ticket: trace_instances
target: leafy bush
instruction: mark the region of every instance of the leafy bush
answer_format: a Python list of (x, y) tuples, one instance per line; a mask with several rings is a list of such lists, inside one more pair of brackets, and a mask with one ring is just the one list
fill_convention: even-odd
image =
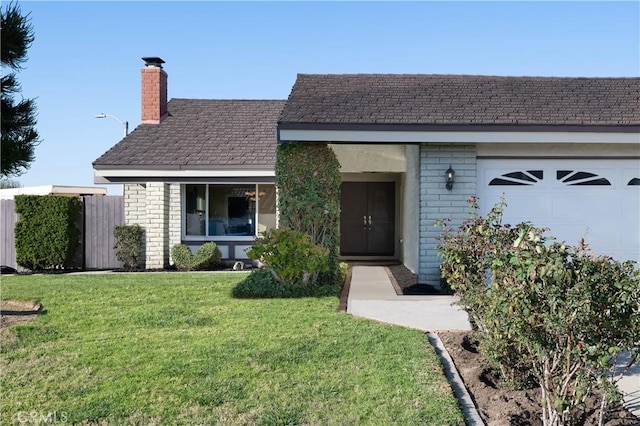
[(565, 246), (544, 235), (545, 230), (524, 222), (512, 228), (501, 224), (504, 199), (484, 218), (477, 216), (477, 205), (474, 199), (470, 201), (475, 215), (455, 232), (445, 227), (440, 246), (443, 263), (443, 276), (460, 295), (462, 304), (477, 325), (481, 351), (499, 367), (504, 377), (513, 383), (523, 383), (533, 378), (542, 390), (543, 421), (545, 425), (569, 425), (583, 422), (584, 401), (591, 395), (596, 387), (604, 391), (600, 412), (602, 422), (610, 400), (620, 397), (614, 383), (622, 374), (616, 361), (625, 350), (638, 355), (633, 349), (640, 339), (640, 273), (635, 262), (617, 262), (610, 258), (594, 256), (583, 241), (578, 247)]
[(201, 246), (195, 254), (192, 253), (188, 246), (181, 244), (175, 245), (172, 249), (171, 254), (175, 264), (178, 269), (183, 271), (202, 270), (212, 269), (220, 263), (221, 257), (221, 252), (215, 243), (211, 242), (207, 242)]
[(131, 225), (115, 226), (113, 231), (116, 242), (114, 247), (116, 258), (123, 262), (125, 270), (139, 269), (143, 252), (143, 240), (144, 230), (137, 224)]
[(272, 273), (266, 269), (259, 269), (252, 272), (232, 290), (232, 296), (238, 298), (289, 298), (312, 297), (324, 297), (337, 296), (340, 290), (339, 286), (332, 284), (328, 284), (311, 287), (295, 287), (284, 284), (276, 279)]
[(191, 270), (191, 266), (193, 262), (193, 255), (189, 247), (184, 244), (178, 244), (173, 246), (171, 250), (171, 256), (178, 270)]
[[(247, 254), (252, 259), (262, 262), (278, 282), (293, 287), (310, 287), (316, 284), (319, 272), (328, 271), (328, 250), (315, 245), (308, 236), (300, 232), (289, 229), (271, 229), (258, 238)], [(336, 280), (330, 282), (335, 284)]]
[(328, 250), (328, 268), (322, 274), (321, 281), (339, 282), (339, 246), (340, 188), (341, 182), (340, 165), (334, 153), (327, 144), (292, 143), (279, 145), (277, 149), (276, 166), (276, 184), (278, 188), (278, 208), (280, 215), (280, 227), (294, 230), (308, 235), (313, 243)]
[(620, 379), (617, 359), (623, 351), (631, 351), (640, 340), (640, 272), (634, 268), (634, 262), (617, 263), (611, 258), (594, 256), (583, 243), (576, 248), (557, 243), (545, 244), (536, 231), (522, 227), (510, 250), (498, 254), (494, 261), (494, 276), (487, 319), (510, 345), (518, 347), (521, 357), (530, 360), (530, 372), (536, 377), (542, 392), (543, 422), (550, 425), (581, 424), (584, 420), (584, 402), (596, 386), (605, 391), (600, 414), (603, 419), (610, 399), (618, 399), (619, 395), (610, 378)]
[(442, 220), (437, 224), (443, 227), (443, 232), (438, 238), (440, 242), (438, 247), (441, 260), (441, 280), (446, 283), (447, 289), (453, 291), (460, 296), (459, 304), (468, 312), (469, 318), (474, 329), (485, 331), (486, 290), (493, 259), (495, 253), (508, 247), (515, 238), (515, 232), (510, 226), (501, 224), (506, 203), (503, 199), (493, 207), (485, 218), (478, 214), (479, 206), (475, 197), (471, 197), (468, 201), (471, 213), (470, 219), (464, 221), (460, 227), (456, 229), (449, 228), (447, 220)]
[(214, 242), (208, 242), (203, 244), (196, 253), (194, 261), (195, 265), (194, 270), (205, 270), (214, 268), (220, 264), (221, 259), (222, 255), (220, 250)]
[(518, 231), (509, 226), (502, 224), (503, 213), (507, 202), (503, 199), (495, 205), (484, 218), (478, 214), (479, 206), (475, 197), (471, 197), (468, 202), (472, 216), (455, 230), (450, 228), (445, 220), (439, 222), (444, 229), (440, 236), (439, 253), (442, 259), (441, 266), (442, 281), (447, 282), (447, 287), (460, 297), (458, 304), (467, 312), (473, 328), (479, 332), (478, 340), (482, 351), (488, 359), (494, 361), (494, 367), (500, 372), (502, 384), (509, 388), (522, 388), (530, 385), (532, 377), (529, 371), (529, 361), (520, 356), (519, 348), (508, 339), (504, 339), (500, 329), (488, 322), (491, 291), (489, 286), (492, 273), (493, 260), (498, 253), (508, 249), (516, 237)]
[(76, 226), (76, 222), (79, 216), (81, 205), (80, 199), (76, 197), (53, 196), (17, 195), (15, 199), (15, 211), (20, 216), (15, 226), (15, 238), (16, 260), (19, 265), (30, 270), (41, 270), (67, 266), (80, 246), (79, 240), (80, 232)]

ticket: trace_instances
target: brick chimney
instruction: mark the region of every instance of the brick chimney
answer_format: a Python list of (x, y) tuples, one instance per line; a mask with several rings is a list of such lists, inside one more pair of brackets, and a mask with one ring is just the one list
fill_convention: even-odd
[(162, 68), (162, 64), (166, 62), (158, 57), (144, 57), (145, 66), (141, 71), (142, 101), (141, 118), (143, 124), (159, 124), (167, 115), (167, 74)]

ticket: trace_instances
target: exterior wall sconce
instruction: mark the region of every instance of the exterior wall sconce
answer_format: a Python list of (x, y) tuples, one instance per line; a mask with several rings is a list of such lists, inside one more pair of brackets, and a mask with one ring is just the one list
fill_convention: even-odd
[(448, 166), (450, 167), (446, 170), (445, 174), (446, 182), (446, 189), (450, 191), (452, 190), (454, 181), (455, 181), (455, 173), (453, 169), (452, 170), (451, 165)]

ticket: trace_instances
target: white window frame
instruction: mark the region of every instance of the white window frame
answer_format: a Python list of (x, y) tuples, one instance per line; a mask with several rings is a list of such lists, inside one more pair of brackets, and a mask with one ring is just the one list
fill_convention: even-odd
[[(233, 185), (242, 186), (249, 186), (253, 185), (256, 194), (258, 194), (258, 185), (271, 185), (275, 186), (275, 183), (262, 182), (258, 183), (249, 183), (245, 182), (239, 183), (232, 183), (192, 183), (180, 185), (181, 197), (181, 204), (180, 208), (181, 214), (181, 232), (182, 240), (186, 242), (226, 241), (253, 242), (258, 235), (258, 228), (257, 223), (259, 211), (259, 197), (256, 197), (255, 206), (255, 210), (253, 219), (254, 223), (254, 235), (246, 236), (230, 236), (186, 235), (186, 186), (191, 185), (205, 185), (205, 230), (209, 230), (209, 216), (208, 212), (209, 206), (209, 186)], [(277, 199), (277, 188), (276, 190), (276, 201)], [(276, 216), (278, 211), (276, 206)]]

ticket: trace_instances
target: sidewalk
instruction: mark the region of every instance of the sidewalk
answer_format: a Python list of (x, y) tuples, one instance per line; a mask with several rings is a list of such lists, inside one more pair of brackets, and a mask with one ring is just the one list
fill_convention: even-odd
[[(417, 329), (428, 332), (451, 330), (471, 330), (467, 313), (452, 305), (458, 298), (451, 296), (440, 295), (434, 296), (398, 296), (383, 266), (353, 266), (347, 305), (347, 312), (353, 315), (378, 321)], [(624, 406), (635, 415), (640, 417), (640, 365), (635, 364), (618, 384), (624, 395)]]

